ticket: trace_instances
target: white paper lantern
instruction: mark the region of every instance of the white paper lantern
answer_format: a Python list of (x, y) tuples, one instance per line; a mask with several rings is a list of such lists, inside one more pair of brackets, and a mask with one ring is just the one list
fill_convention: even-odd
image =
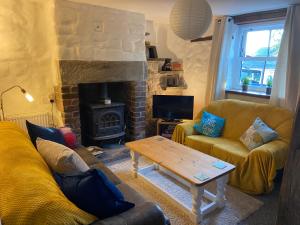
[(207, 30), (212, 20), (212, 11), (210, 6), (206, 0), (176, 0), (176, 1), (170, 15), (170, 25), (175, 34), (181, 38), (185, 40), (193, 40), (201, 37)]

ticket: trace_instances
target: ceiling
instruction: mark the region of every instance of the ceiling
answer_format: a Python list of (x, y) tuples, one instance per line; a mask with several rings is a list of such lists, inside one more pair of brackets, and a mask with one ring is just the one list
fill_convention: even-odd
[[(75, 2), (80, 2), (120, 9), (137, 12), (144, 13), (149, 20), (154, 20), (167, 23), (170, 12), (175, 0), (71, 0)], [(252, 12), (268, 10), (277, 9), (286, 7), (291, 4), (300, 3), (300, 0), (207, 0), (210, 4), (212, 8), (214, 15), (235, 15), (247, 13)]]

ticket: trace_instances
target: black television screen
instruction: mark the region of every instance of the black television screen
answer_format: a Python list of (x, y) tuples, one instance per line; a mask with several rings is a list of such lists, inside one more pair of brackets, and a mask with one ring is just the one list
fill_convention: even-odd
[(194, 97), (195, 96), (185, 96), (165, 95), (154, 95), (153, 98), (153, 118), (158, 118), (170, 120), (179, 119), (193, 119)]

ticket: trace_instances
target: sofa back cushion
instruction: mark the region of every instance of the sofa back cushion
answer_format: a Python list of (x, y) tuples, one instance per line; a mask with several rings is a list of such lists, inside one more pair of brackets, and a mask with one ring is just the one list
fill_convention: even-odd
[(242, 101), (229, 99), (225, 99), (227, 100), (222, 100), (213, 102), (202, 111), (196, 118), (201, 118), (202, 112), (206, 110), (208, 112), (212, 113), (225, 119), (225, 126), (223, 132), (223, 137), (238, 140), (242, 135), (253, 123), (257, 117), (261, 118), (267, 125), (278, 133), (280, 139), (286, 142), (289, 142), (291, 135), (292, 126), (293, 122), (293, 113), (288, 110), (270, 105), (266, 104), (262, 104)]
[(56, 225), (66, 224), (70, 225), (85, 224), (89, 224), (96, 220), (96, 217), (89, 214), (81, 210), (66, 198), (55, 181), (47, 165), (39, 154), (35, 149), (32, 143), (26, 133), (12, 123), (6, 122), (0, 122), (0, 194), (0, 216), (3, 224), (15, 225), (17, 224), (32, 225), (51, 224)]

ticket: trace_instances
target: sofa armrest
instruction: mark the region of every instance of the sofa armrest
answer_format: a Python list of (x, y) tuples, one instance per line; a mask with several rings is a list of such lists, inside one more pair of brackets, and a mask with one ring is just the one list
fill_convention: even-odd
[(167, 225), (169, 224), (169, 220), (165, 217), (162, 211), (158, 206), (153, 203), (147, 202), (143, 204), (135, 207), (119, 215), (104, 219), (105, 220), (99, 220), (91, 224), (92, 225), (155, 225)]
[(285, 142), (281, 140), (274, 140), (274, 141), (267, 143), (251, 151), (250, 156), (253, 155), (262, 155), (267, 156), (273, 159), (274, 161), (274, 165), (276, 169), (282, 169), (284, 166), (287, 158), (288, 150), (288, 144)]
[(277, 170), (283, 168), (287, 157), (288, 151), (288, 145), (286, 142), (279, 140), (275, 140), (252, 150), (248, 155), (242, 165), (240, 173), (240, 188), (248, 193), (255, 194), (268, 193), (272, 191)]
[(189, 136), (193, 134), (194, 130), (193, 125), (198, 121), (192, 120), (194, 121), (190, 121), (179, 124), (175, 127), (172, 137), (172, 140), (178, 143), (183, 144), (184, 144), (186, 136)]

